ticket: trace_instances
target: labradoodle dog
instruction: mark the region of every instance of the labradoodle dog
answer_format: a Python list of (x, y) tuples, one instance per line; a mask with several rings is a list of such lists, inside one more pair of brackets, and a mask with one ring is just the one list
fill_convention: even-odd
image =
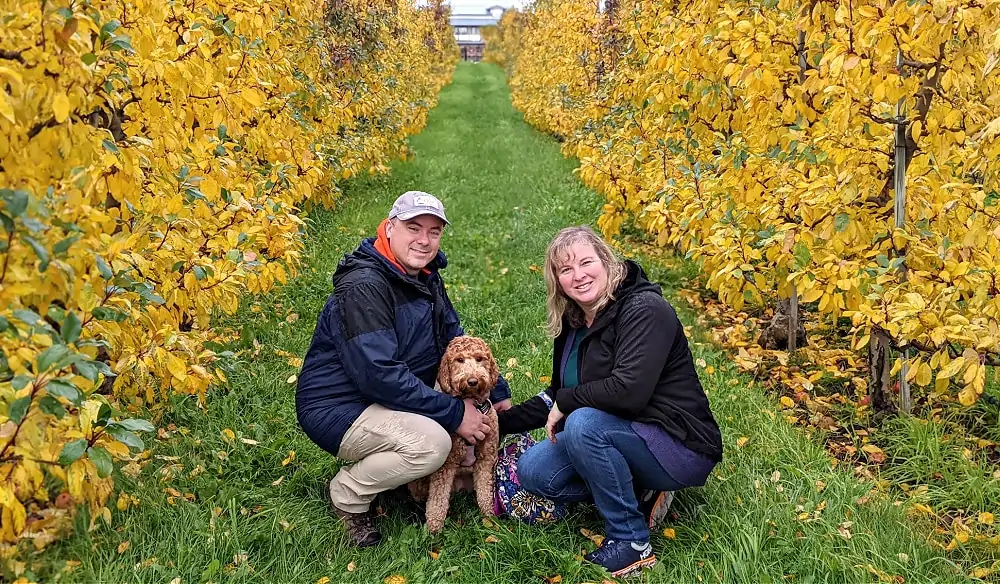
[[(480, 338), (462, 335), (452, 340), (442, 359), (437, 380), (440, 391), (461, 398), (474, 400), (487, 415), (491, 430), (485, 439), (474, 446), (475, 461), (471, 467), (474, 488), (479, 509), (486, 515), (493, 515), (494, 495), (494, 468), (497, 462), (499, 437), (497, 415), (489, 401), (489, 395), (499, 378), (499, 369), (488, 345)], [(454, 435), (451, 450), (443, 466), (429, 477), (410, 483), (409, 488), (414, 497), (421, 500), (426, 499), (426, 526), (431, 533), (438, 533), (443, 527), (457, 477), (470, 472), (470, 467), (462, 465), (471, 448), (461, 436)]]

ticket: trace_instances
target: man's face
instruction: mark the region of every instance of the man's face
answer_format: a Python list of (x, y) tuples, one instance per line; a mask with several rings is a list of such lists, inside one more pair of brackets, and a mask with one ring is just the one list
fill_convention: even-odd
[(395, 257), (409, 275), (416, 275), (434, 259), (439, 249), (440, 240), (444, 224), (442, 220), (432, 215), (421, 215), (408, 220), (391, 219), (385, 232), (389, 240), (389, 246)]

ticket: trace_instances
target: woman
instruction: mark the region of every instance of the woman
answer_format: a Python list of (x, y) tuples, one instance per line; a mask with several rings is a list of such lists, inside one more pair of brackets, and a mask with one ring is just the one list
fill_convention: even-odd
[[(606, 523), (606, 537), (602, 546), (584, 558), (602, 566), (618, 577), (656, 563), (649, 541), (649, 530), (665, 511), (672, 490), (702, 485), (722, 456), (721, 435), (697, 375), (683, 329), (672, 307), (634, 261), (618, 261), (610, 247), (588, 226), (563, 229), (551, 243), (546, 254), (545, 275), (548, 292), (548, 332), (554, 339), (552, 386), (535, 397), (499, 414), (501, 433), (511, 434), (545, 427), (550, 438), (529, 448), (517, 462), (517, 478), (525, 490), (557, 502), (593, 500)], [(641, 510), (636, 494), (644, 490), (660, 493)]]

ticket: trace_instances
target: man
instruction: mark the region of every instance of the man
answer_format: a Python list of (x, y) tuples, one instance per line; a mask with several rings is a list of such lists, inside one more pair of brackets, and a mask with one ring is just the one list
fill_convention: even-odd
[[(382, 537), (373, 522), (371, 504), (376, 495), (433, 473), (443, 464), (451, 448), (453, 432), (473, 443), (486, 437), (486, 417), (470, 402), (448, 396), (433, 389), (440, 360), (450, 340), (464, 334), (439, 272), (448, 263), (438, 247), (444, 226), (449, 224), (441, 201), (425, 192), (409, 191), (399, 197), (374, 237), (362, 241), (358, 249), (344, 256), (333, 277), (334, 289), (322, 311), (299, 376), (296, 398), (298, 422), (310, 439), (338, 458), (358, 462), (342, 468), (326, 487), (335, 514), (342, 518), (352, 542), (361, 547), (377, 545)], [(490, 398), (499, 410), (510, 406), (510, 388), (502, 377)]]

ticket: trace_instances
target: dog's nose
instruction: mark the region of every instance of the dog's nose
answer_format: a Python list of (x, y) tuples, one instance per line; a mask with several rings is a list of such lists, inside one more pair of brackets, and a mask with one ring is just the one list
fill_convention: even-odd
[(473, 378), (469, 378), (467, 382), (468, 386), (473, 388), (477, 387), (478, 383), (478, 379), (471, 377)]

